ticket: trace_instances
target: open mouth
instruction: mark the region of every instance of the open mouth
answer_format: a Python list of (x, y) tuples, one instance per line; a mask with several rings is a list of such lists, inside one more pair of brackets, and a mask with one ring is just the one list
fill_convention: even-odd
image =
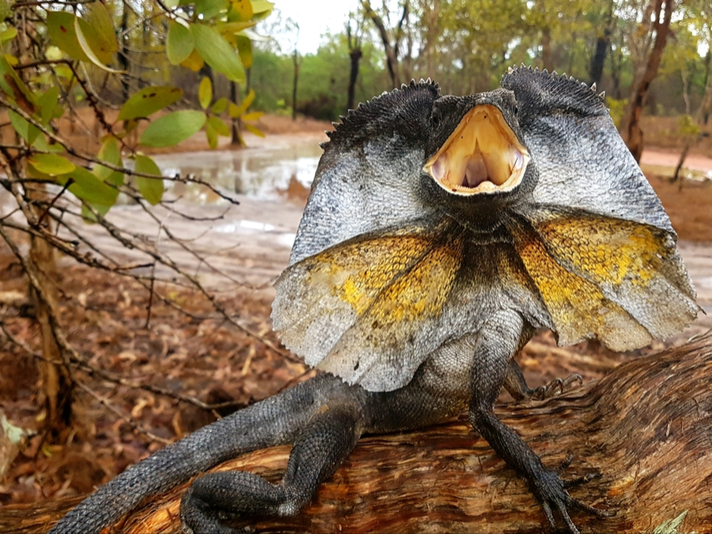
[(483, 192), (506, 191), (516, 187), (521, 181), (530, 158), (527, 150), (523, 147), (505, 121), (500, 111), (492, 105), (479, 105), (468, 112), (452, 134), (436, 154), (426, 163), (424, 170), (442, 187), (450, 192), (469, 195)]

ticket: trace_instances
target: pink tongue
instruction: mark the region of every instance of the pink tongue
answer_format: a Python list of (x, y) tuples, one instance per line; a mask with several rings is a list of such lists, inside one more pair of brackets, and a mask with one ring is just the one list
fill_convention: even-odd
[(487, 180), (488, 176), (487, 168), (483, 159), (479, 154), (474, 154), (469, 160), (466, 169), (462, 185), (473, 188), (477, 186), (481, 183)]

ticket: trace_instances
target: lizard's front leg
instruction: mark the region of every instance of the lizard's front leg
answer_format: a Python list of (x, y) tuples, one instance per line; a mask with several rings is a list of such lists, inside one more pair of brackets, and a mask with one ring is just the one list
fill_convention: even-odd
[(537, 455), (517, 434), (498, 419), (493, 410), (494, 403), (505, 381), (511, 361), (519, 346), (522, 330), (525, 326), (523, 319), (516, 311), (506, 310), (494, 314), (483, 327), (478, 336), (472, 372), (471, 398), (469, 412), (469, 419), (475, 430), (479, 432), (502, 458), (521, 475), (527, 479), (534, 493), (541, 503), (549, 523), (555, 527), (555, 522), (552, 509), (557, 509), (571, 534), (579, 532), (569, 515), (569, 508), (581, 509), (600, 515), (605, 513), (586, 505), (571, 497), (565, 490), (567, 484), (561, 480), (556, 471), (547, 469)]

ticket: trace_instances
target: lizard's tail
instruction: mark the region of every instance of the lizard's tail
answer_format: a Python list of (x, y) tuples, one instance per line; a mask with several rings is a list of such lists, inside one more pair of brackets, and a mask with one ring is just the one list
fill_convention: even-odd
[(52, 528), (48, 534), (99, 534), (103, 529), (112, 525), (148, 497), (159, 494), (224, 461), (244, 453), (285, 443), (293, 443), (300, 430), (327, 399), (329, 390), (344, 388), (343, 382), (329, 375), (320, 375), (315, 378), (235, 413), (201, 429), (181, 440), (166, 447), (126, 470), (79, 504)]

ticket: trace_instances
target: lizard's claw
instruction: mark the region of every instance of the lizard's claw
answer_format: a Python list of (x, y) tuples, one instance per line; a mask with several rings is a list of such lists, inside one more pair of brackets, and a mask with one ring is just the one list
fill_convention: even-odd
[(556, 528), (557, 524), (553, 510), (557, 510), (570, 534), (580, 534), (569, 514), (569, 509), (579, 510), (593, 514), (600, 518), (611, 517), (616, 513), (592, 507), (570, 496), (566, 489), (589, 481), (600, 476), (600, 474), (594, 473), (588, 474), (569, 481), (562, 480), (559, 476), (559, 471), (570, 465), (572, 454), (568, 455), (558, 470), (545, 470), (532, 482), (534, 492), (541, 504), (547, 519), (552, 528)]
[(556, 378), (546, 385), (535, 388), (532, 391), (531, 398), (535, 400), (546, 400), (558, 394), (563, 394), (570, 385), (576, 382), (580, 385), (583, 383), (583, 379), (581, 375), (577, 374), (572, 374), (563, 379), (559, 378)]

